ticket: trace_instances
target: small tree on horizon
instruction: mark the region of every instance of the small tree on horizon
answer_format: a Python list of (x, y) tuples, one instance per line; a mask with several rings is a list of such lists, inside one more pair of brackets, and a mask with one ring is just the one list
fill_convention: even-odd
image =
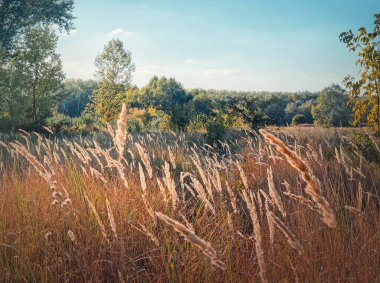
[(122, 41), (118, 39), (113, 39), (106, 44), (102, 52), (96, 57), (95, 64), (97, 68), (96, 75), (100, 82), (92, 98), (94, 106), (95, 112), (100, 117), (103, 122), (108, 122), (114, 120), (117, 116), (120, 110), (121, 105), (126, 98), (125, 92), (130, 85), (132, 78), (132, 74), (135, 70), (135, 66), (132, 62), (131, 52), (126, 50)]

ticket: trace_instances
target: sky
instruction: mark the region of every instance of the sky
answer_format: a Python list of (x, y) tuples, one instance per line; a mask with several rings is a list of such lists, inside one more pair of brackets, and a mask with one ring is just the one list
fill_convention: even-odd
[(350, 29), (355, 31), (362, 26), (373, 28), (373, 15), (380, 11), (380, 0), (374, 0), (224, 0), (76, 0), (74, 12), (76, 29), (69, 34), (65, 33), (59, 34), (58, 48), (67, 78), (94, 79), (95, 68), (94, 61), (97, 54), (101, 52), (107, 42), (113, 38), (118, 38), (122, 40), (126, 49), (132, 53), (132, 59), (136, 67), (132, 82), (139, 87), (145, 86), (153, 75), (175, 77), (186, 89), (195, 88), (264, 91), (318, 91), (333, 83), (341, 83), (344, 77), (349, 74), (354, 75), (358, 72), (355, 66), (355, 55), (349, 53), (344, 44), (339, 41), (339, 34)]

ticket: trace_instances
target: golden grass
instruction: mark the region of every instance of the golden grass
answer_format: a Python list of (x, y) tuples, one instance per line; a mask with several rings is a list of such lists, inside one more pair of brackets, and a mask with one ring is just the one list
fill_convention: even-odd
[[(380, 170), (379, 165), (369, 162), (343, 137), (337, 160), (334, 146), (304, 136), (288, 138), (284, 128), (273, 133), (263, 132), (265, 138), (248, 134), (236, 134), (218, 150), (202, 145), (202, 137), (167, 133), (150, 133), (126, 136), (123, 148), (127, 149), (122, 158), (110, 135), (98, 135), (93, 138), (46, 138), (34, 133), (2, 137), (0, 152), (0, 282), (100, 282), (152, 282), (184, 281), (193, 282), (337, 282), (376, 282), (380, 275), (376, 267), (380, 265), (380, 209), (379, 196)], [(329, 130), (316, 129), (322, 140), (328, 140)], [(121, 125), (118, 130), (123, 141), (125, 133)]]

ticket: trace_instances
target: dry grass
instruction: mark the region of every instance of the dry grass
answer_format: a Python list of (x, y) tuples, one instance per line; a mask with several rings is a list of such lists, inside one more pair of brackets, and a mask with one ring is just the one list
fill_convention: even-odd
[(272, 282), (375, 282), (380, 280), (380, 273), (376, 267), (380, 265), (380, 222), (379, 203), (380, 166), (366, 160), (357, 149), (341, 136), (342, 146), (335, 147), (328, 143), (330, 130), (315, 129), (320, 139), (309, 139), (311, 128), (294, 136), (294, 130), (283, 128), (272, 133), (264, 132), (266, 139), (257, 134), (236, 134), (218, 150), (203, 145), (201, 137), (170, 133), (151, 133), (124, 136), (122, 114), (115, 138), (103, 133), (91, 138), (46, 138), (34, 133), (1, 137), (0, 148), (1, 197), (0, 202), (0, 282), (84, 282), (113, 281), (144, 282), (150, 281), (225, 282), (267, 281)]

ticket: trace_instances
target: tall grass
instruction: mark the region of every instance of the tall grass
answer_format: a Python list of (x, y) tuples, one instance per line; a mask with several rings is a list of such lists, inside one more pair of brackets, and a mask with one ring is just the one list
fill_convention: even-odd
[(11, 136), (4, 136), (0, 146), (1, 197), (0, 202), (0, 282), (36, 281), (40, 282), (117, 281), (134, 281), (243, 282), (249, 281), (288, 282), (374, 282), (379, 279), (380, 253), (379, 204), (380, 166), (365, 159), (349, 136), (341, 136), (339, 145), (330, 144), (328, 133), (318, 129), (319, 140), (310, 137), (310, 133), (301, 137), (281, 131), (236, 134), (218, 148), (213, 148), (204, 144), (202, 138), (197, 135), (154, 132), (143, 134), (125, 134), (123, 111), (119, 118), (118, 129), (91, 137), (60, 138), (24, 132)]

